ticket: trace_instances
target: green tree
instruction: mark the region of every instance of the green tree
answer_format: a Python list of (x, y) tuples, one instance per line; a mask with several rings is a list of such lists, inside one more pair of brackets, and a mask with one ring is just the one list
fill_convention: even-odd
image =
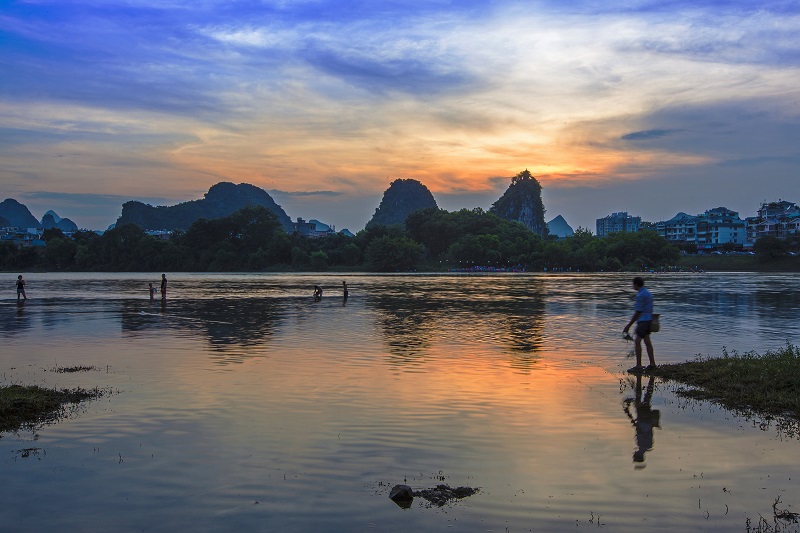
[(310, 265), (313, 270), (318, 271), (324, 271), (328, 269), (329, 257), (325, 252), (321, 251), (315, 251), (310, 254)]
[(392, 237), (387, 234), (371, 241), (365, 252), (365, 258), (368, 265), (371, 270), (380, 272), (407, 271), (415, 269), (424, 252), (424, 246), (407, 237)]
[(782, 240), (773, 236), (764, 236), (755, 241), (753, 248), (757, 256), (763, 259), (774, 259), (786, 255), (788, 249), (786, 243)]
[(310, 263), (310, 255), (299, 247), (296, 246), (291, 249), (291, 265), (296, 268), (303, 268), (307, 267)]
[(46, 245), (44, 256), (44, 262), (47, 267), (58, 269), (67, 269), (73, 267), (75, 263), (75, 258), (77, 250), (77, 244), (71, 239), (65, 236), (61, 238), (52, 236)]
[(55, 228), (49, 228), (44, 230), (42, 234), (42, 239), (47, 242), (53, 239), (57, 238), (64, 239), (68, 239), (61, 229)]

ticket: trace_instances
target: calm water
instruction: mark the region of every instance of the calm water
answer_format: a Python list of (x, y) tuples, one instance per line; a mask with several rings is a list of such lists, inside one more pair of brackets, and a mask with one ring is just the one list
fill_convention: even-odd
[[(27, 276), (29, 301), (20, 307), (10, 298), (0, 302), (1, 382), (59, 387), (111, 388), (114, 393), (92, 403), (60, 423), (0, 438), (0, 473), (5, 485), (0, 529), (14, 531), (554, 531), (605, 527), (608, 531), (743, 530), (762, 515), (771, 521), (776, 497), (782, 508), (800, 512), (800, 440), (708, 404), (677, 398), (671, 386), (655, 382), (649, 410), (637, 400), (637, 384), (622, 372), (633, 363), (620, 333), (631, 313), (634, 293), (628, 275), (243, 275), (172, 274), (167, 304), (147, 301), (147, 284), (160, 276), (132, 274), (33, 274)], [(653, 337), (658, 362), (674, 362), (723, 352), (774, 349), (800, 340), (800, 275), (689, 274), (654, 276), (647, 280), (662, 318), (662, 331)], [(410, 509), (401, 509), (388, 498), (389, 487), (404, 482), (419, 490), (443, 483), (480, 487), (480, 493), (439, 509), (417, 499)], [(54, 368), (90, 364), (98, 370), (63, 375)], [(314, 283), (326, 289), (320, 303), (310, 298)], [(648, 448), (643, 464), (632, 460), (639, 446)], [(341, 300), (341, 279), (348, 280), (350, 299)], [(13, 296), (15, 275), (7, 275), (8, 295)], [(647, 399), (647, 377), (638, 398)]]

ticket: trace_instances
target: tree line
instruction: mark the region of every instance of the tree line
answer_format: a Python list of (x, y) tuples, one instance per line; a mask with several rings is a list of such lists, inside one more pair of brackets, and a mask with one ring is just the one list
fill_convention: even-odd
[(502, 219), (479, 208), (450, 212), (436, 208), (418, 210), (408, 216), (405, 225), (370, 226), (351, 238), (338, 234), (320, 238), (310, 238), (285, 232), (275, 215), (264, 207), (250, 206), (224, 218), (197, 220), (186, 232), (177, 232), (165, 240), (148, 234), (136, 225), (127, 224), (98, 235), (93, 232), (78, 232), (70, 238), (57, 229), (46, 230), (43, 237), (47, 244), (44, 248), (18, 247), (8, 242), (0, 244), (0, 269), (11, 270), (118, 271), (295, 271), (358, 270), (385, 272), (480, 267), (515, 268), (537, 271), (545, 270), (606, 271), (656, 269), (677, 264), (680, 250), (654, 232), (618, 233), (600, 239), (587, 230), (579, 229), (572, 238), (560, 239), (538, 236), (522, 224)]

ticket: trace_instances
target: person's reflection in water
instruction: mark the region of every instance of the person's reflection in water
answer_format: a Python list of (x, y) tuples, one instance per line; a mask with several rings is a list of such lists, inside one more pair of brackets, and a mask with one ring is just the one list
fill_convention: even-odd
[[(650, 404), (654, 389), (654, 376), (650, 376), (644, 398), (642, 398), (642, 375), (636, 375), (636, 397), (624, 399), (624, 410), (635, 428), (637, 449), (633, 454), (633, 460), (637, 467), (644, 468), (645, 453), (653, 448), (654, 443), (653, 430), (656, 427), (660, 428), (660, 410), (652, 409)], [(631, 413), (631, 404), (634, 404), (635, 415)]]

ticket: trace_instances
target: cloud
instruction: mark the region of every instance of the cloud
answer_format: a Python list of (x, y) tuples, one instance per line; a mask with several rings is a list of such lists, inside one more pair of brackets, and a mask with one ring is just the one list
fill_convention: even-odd
[[(368, 2), (210, 1), (71, 1), (14, 3), (0, 15), (0, 68), (10, 76), (0, 76), (0, 181), (14, 193), (31, 190), (158, 195), (184, 198), (200, 194), (216, 181), (248, 182), (283, 193), (288, 202), (309, 200), (297, 209), (313, 211), (312, 200), (324, 198), (331, 218), (338, 204), (343, 219), (352, 215), (343, 195), (378, 196), (396, 176), (420, 179), (439, 197), (464, 198), (465, 206), (504, 189), (507, 178), (528, 167), (554, 195), (577, 194), (585, 212), (597, 208), (580, 190), (655, 183), (677, 173), (694, 174), (703, 185), (703, 172), (732, 176), (724, 168), (739, 164), (780, 181), (797, 154), (800, 93), (798, 87), (800, 8), (794, 2), (668, 1), (486, 2), (406, 1)], [(747, 186), (730, 178), (728, 188)]]
[(662, 138), (680, 131), (681, 130), (659, 129), (643, 130), (626, 134), (621, 137), (622, 140), (631, 141), (638, 141)]
[(300, 191), (292, 192), (277, 190), (269, 190), (269, 195), (276, 195), (288, 197), (331, 197), (342, 196), (344, 193), (340, 191)]

